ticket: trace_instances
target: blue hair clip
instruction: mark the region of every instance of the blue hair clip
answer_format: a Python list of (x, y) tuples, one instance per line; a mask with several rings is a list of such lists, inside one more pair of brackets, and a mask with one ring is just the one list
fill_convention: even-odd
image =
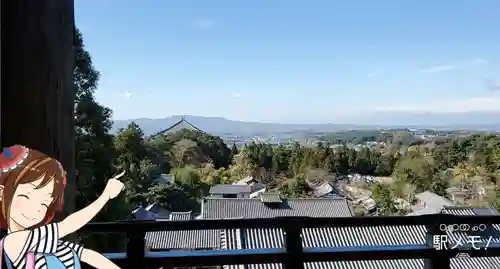
[(2, 153), (7, 157), (10, 158), (14, 157), (13, 156), (9, 149), (8, 148), (4, 148)]

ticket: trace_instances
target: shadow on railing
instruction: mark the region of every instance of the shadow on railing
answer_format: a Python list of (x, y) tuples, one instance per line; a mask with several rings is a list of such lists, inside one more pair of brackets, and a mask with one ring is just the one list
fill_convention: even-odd
[[(465, 253), (471, 257), (485, 257), (500, 256), (498, 229), (492, 227), (500, 222), (500, 216), (460, 216), (441, 214), (434, 215), (395, 217), (361, 217), (339, 218), (322, 218), (292, 217), (257, 219), (205, 220), (177, 221), (130, 221), (111, 223), (93, 223), (84, 227), (81, 232), (96, 233), (123, 232), (127, 234), (128, 241), (126, 253), (111, 253), (105, 254), (122, 268), (137, 268), (138, 263), (145, 268), (197, 267), (206, 266), (275, 263), (282, 263), (285, 269), (303, 269), (306, 262), (312, 262), (366, 260), (419, 259), (425, 259), (424, 269), (445, 269), (450, 268), (450, 259), (455, 257), (460, 253)], [(248, 228), (281, 228), (284, 232), (284, 248), (225, 250), (147, 252), (145, 248), (145, 233), (153, 231), (241, 229), (242, 229)], [(409, 226), (411, 225), (425, 225), (427, 229), (426, 244), (416, 245), (399, 245), (311, 248), (303, 247), (301, 236), (303, 228), (390, 226)], [(434, 247), (437, 238), (450, 236), (443, 230), (444, 225), (454, 224), (470, 225), (462, 227), (472, 230), (479, 225), (490, 228), (493, 233), (482, 239), (491, 241), (492, 237), (497, 238), (492, 242), (488, 242), (488, 248), (483, 246), (480, 250), (472, 248), (443, 248), (439, 250)]]

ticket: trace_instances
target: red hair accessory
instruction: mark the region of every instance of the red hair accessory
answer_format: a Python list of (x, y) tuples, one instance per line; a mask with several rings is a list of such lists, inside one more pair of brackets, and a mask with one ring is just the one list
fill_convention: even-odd
[(26, 159), (29, 153), (29, 149), (23, 146), (17, 145), (12, 146), (7, 148), (4, 148), (2, 154), (0, 154), (0, 172), (5, 173), (9, 172), (15, 169), (21, 165)]

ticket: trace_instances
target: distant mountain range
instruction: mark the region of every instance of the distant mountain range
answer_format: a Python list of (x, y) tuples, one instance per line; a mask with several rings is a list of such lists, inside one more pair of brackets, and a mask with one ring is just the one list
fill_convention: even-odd
[[(195, 126), (209, 133), (217, 135), (225, 135), (229, 134), (238, 135), (283, 133), (303, 131), (318, 132), (329, 132), (352, 129), (395, 128), (401, 128), (403, 127), (416, 128), (454, 129), (469, 130), (500, 131), (500, 111), (498, 112), (477, 112), (455, 113), (421, 113), (399, 112), (380, 112), (372, 113), (368, 115), (344, 117), (335, 120), (336, 123), (324, 124), (291, 124), (251, 122), (235, 121), (217, 117), (188, 116), (184, 116), (186, 120)], [(125, 120), (115, 120), (113, 128), (113, 132), (125, 127), (133, 121), (139, 125), (147, 136), (156, 133), (169, 127), (181, 120), (182, 116), (171, 116), (160, 119), (151, 119), (145, 118)]]

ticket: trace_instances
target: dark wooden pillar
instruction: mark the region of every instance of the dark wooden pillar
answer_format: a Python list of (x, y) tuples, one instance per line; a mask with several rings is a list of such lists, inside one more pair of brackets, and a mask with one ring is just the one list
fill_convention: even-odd
[(60, 160), (68, 173), (68, 188), (66, 194), (66, 212), (73, 212), (75, 192), (73, 106), (75, 95), (75, 88), (72, 81), (74, 62), (73, 36), (74, 30), (74, 0), (23, 0), (7, 1), (3, 0), (2, 5), (2, 57), (1, 122), (1, 147), (16, 144), (22, 144), (53, 156)]

